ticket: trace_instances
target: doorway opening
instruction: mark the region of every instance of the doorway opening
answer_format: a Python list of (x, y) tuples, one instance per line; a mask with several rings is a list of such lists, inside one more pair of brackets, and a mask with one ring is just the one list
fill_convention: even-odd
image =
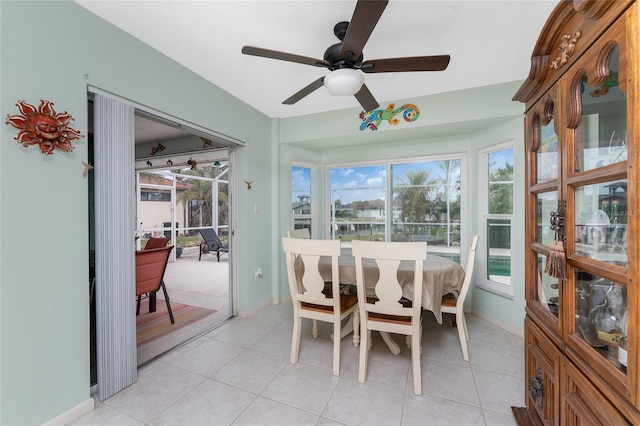
[[(196, 154), (190, 157), (198, 166), (163, 168), (155, 170), (138, 170), (136, 174), (137, 188), (137, 249), (143, 249), (150, 238), (170, 238), (167, 244), (174, 247), (165, 271), (164, 278), (176, 322), (171, 325), (162, 292), (157, 292), (158, 302), (154, 313), (144, 306), (137, 317), (137, 351), (138, 365), (142, 364), (188, 340), (210, 330), (231, 316), (228, 243), (229, 239), (229, 185), (228, 178), (229, 166), (227, 150), (219, 150), (203, 156)], [(209, 249), (204, 237), (212, 231), (216, 234), (227, 249), (219, 257)]]
[[(232, 265), (233, 255), (229, 249), (220, 259), (201, 249), (199, 229), (213, 228), (226, 243), (230, 243), (231, 201), (233, 190), (231, 183), (234, 145), (223, 139), (136, 108), (134, 133), (135, 165), (129, 171), (136, 176), (136, 208), (129, 213), (135, 218), (135, 250), (143, 249), (149, 236), (168, 236), (173, 249), (164, 274), (164, 281), (176, 323), (170, 323), (162, 290), (158, 292), (155, 312), (149, 312), (148, 300), (143, 301), (136, 323), (137, 365), (141, 365), (220, 325), (233, 315), (233, 282)], [(94, 174), (90, 172), (88, 187), (89, 196), (90, 300), (90, 345), (91, 386), (97, 386), (98, 354), (101, 345), (96, 344), (98, 331), (96, 287), (102, 283), (96, 281), (96, 253), (102, 249), (96, 246), (96, 196)], [(99, 168), (94, 162), (93, 102), (89, 100), (89, 163)], [(135, 308), (136, 298), (131, 294), (131, 308)], [(114, 187), (111, 191), (121, 190)]]

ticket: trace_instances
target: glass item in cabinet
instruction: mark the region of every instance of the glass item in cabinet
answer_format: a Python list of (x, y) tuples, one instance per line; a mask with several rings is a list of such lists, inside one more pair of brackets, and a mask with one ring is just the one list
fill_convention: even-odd
[(539, 254), (537, 255), (538, 261), (537, 274), (538, 278), (537, 285), (537, 299), (543, 307), (557, 317), (559, 312), (559, 304), (558, 287), (559, 289), (558, 279), (550, 276), (544, 272), (546, 261), (546, 256)]
[(608, 150), (609, 155), (613, 158), (613, 162), (626, 161), (628, 156), (627, 149), (627, 131), (625, 130), (612, 131), (612, 132)]
[(605, 182), (576, 188), (575, 195), (575, 250), (576, 254), (616, 265), (627, 266), (627, 226), (626, 222), (627, 216), (627, 179), (611, 182)]
[(622, 335), (622, 323), (624, 314), (626, 311), (626, 300), (625, 294), (626, 287), (619, 286), (612, 283), (607, 291), (603, 303), (591, 309), (589, 320), (595, 325), (597, 338), (601, 343), (607, 345), (611, 351), (617, 351)]
[(627, 320), (627, 311), (625, 311), (622, 320), (621, 328), (622, 334), (620, 341), (620, 345), (618, 351), (618, 360), (625, 368), (627, 365), (627, 347), (628, 343)]
[(552, 192), (541, 193), (536, 195), (537, 211), (537, 230), (536, 241), (545, 245), (550, 246), (554, 238), (554, 232), (550, 227), (550, 213), (558, 210), (558, 195), (557, 191), (550, 191)]
[(576, 155), (575, 164), (576, 172), (586, 171), (612, 164), (619, 163), (627, 160), (626, 122), (627, 110), (626, 94), (620, 90), (618, 83), (618, 73), (619, 51), (616, 45), (611, 51), (609, 56), (608, 67), (609, 74), (602, 85), (593, 87), (584, 76), (580, 89), (582, 101), (582, 119), (576, 131)]
[(575, 314), (576, 320), (576, 330), (579, 336), (594, 348), (602, 348), (608, 358), (616, 360), (619, 356), (618, 349), (624, 332), (626, 334), (625, 316), (627, 309), (627, 302), (626, 287), (622, 285), (581, 270), (576, 270), (576, 310)]

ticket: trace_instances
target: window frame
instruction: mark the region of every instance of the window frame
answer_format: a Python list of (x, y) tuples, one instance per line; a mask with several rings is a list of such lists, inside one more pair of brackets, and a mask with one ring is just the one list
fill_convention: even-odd
[(310, 223), (310, 233), (312, 238), (316, 238), (318, 234), (316, 216), (317, 218), (317, 213), (318, 187), (317, 183), (318, 179), (317, 165), (310, 163), (292, 161), (289, 168), (290, 176), (290, 200), (293, 199), (293, 168), (296, 167), (309, 169), (310, 173), (310, 214), (295, 214), (291, 211), (290, 229), (295, 229), (295, 223), (296, 219), (308, 219)]
[[(387, 159), (325, 164), (325, 196), (326, 202), (322, 213), (326, 231), (324, 235), (325, 238), (332, 238), (331, 225), (331, 170), (338, 168), (361, 167), (381, 165), (386, 166), (386, 190), (387, 198), (385, 202), (385, 240), (390, 242), (393, 216), (393, 200), (387, 199), (392, 196), (391, 165), (396, 164), (434, 162), (450, 160), (460, 160), (460, 228), (461, 232), (460, 241), (460, 264), (465, 259), (469, 241), (468, 235), (471, 230), (467, 210), (468, 188), (467, 181), (469, 176), (467, 156), (467, 152), (455, 152), (454, 153), (427, 155), (411, 157), (400, 157)], [(428, 252), (438, 255), (439, 251), (428, 248)]]
[(489, 236), (487, 230), (489, 220), (510, 220), (510, 245), (512, 255), (514, 246), (514, 213), (512, 209), (511, 214), (503, 214), (489, 213), (489, 189), (490, 185), (489, 176), (489, 155), (509, 149), (513, 149), (514, 183), (513, 181), (512, 201), (515, 210), (515, 140), (509, 140), (509, 141), (489, 146), (478, 150), (479, 164), (478, 194), (479, 198), (479, 229), (480, 243), (477, 251), (478, 261), (478, 273), (475, 280), (475, 286), (482, 289), (508, 299), (515, 300), (515, 294), (513, 260), (513, 256), (511, 257), (509, 283), (504, 283), (488, 279), (488, 269), (487, 265), (489, 256), (488, 249)]

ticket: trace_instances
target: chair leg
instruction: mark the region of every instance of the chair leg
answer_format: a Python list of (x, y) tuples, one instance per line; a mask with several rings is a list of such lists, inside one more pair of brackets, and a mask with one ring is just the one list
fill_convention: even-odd
[(366, 383), (367, 371), (368, 353), (370, 344), (371, 332), (365, 328), (361, 334), (360, 350), (359, 359), (359, 383)]
[(469, 341), (469, 335), (466, 321), (466, 317), (463, 313), (461, 316), (464, 332), (466, 339), (466, 341)]
[(137, 301), (136, 317), (138, 315), (139, 315), (141, 305), (141, 301), (142, 297), (143, 296), (139, 295)]
[(334, 321), (333, 330), (334, 339), (333, 340), (333, 376), (339, 376), (340, 366), (340, 347), (341, 337), (340, 339), (341, 331), (341, 323), (338, 319), (338, 321)]
[(216, 254), (217, 256), (217, 261), (220, 262), (220, 251), (218, 250)]
[(202, 243), (199, 247), (199, 260), (198, 258), (199, 262), (201, 260), (202, 250), (203, 250)]
[(420, 356), (421, 350), (420, 337), (420, 333), (419, 332), (411, 334), (411, 354), (412, 360), (413, 382), (414, 394), (420, 396), (421, 394), (421, 375)]
[(465, 361), (469, 361), (468, 347), (467, 342), (467, 336), (465, 332), (465, 325), (464, 314), (462, 314), (460, 320), (457, 325), (457, 328), (462, 351), (463, 353), (463, 357)]
[(353, 327), (353, 341), (354, 347), (358, 347), (360, 343), (360, 317), (359, 310), (360, 309), (356, 308), (352, 315)]
[(291, 364), (297, 364), (299, 356), (299, 350), (301, 330), (301, 319), (298, 315), (294, 313), (294, 317), (292, 339), (291, 352), (291, 356), (290, 360)]
[(171, 324), (174, 324), (175, 322), (170, 303), (170, 301), (166, 287), (163, 280), (162, 280), (161, 285), (161, 286), (163, 290), (165, 300), (170, 318)]

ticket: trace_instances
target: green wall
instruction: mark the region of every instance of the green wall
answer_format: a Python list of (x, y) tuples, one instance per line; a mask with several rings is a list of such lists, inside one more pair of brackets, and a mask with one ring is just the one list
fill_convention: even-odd
[[(1, 129), (0, 160), (0, 424), (41, 424), (89, 400), (88, 236), (87, 179), (82, 176), (82, 160), (87, 161), (87, 138), (75, 142), (75, 150), (70, 153), (56, 152), (50, 156), (42, 155), (37, 147), (24, 148), (14, 141), (17, 131), (6, 125)], [(258, 261), (269, 275), (270, 259), (252, 239), (269, 241), (271, 237), (270, 186), (272, 167), (267, 159), (271, 158), (271, 120), (193, 73), (70, 1), (1, 1), (0, 5), (1, 67), (1, 116), (19, 113), (15, 104), (20, 99), (37, 106), (41, 98), (52, 101), (58, 111), (68, 111), (75, 119), (71, 126), (87, 135), (87, 85), (92, 86), (184, 120), (246, 142), (246, 147), (238, 150), (234, 172), (240, 181), (255, 180), (254, 190), (248, 193), (244, 184), (237, 191), (237, 235), (239, 283), (238, 309), (248, 312), (270, 298), (270, 285), (254, 283), (251, 266)], [(257, 214), (250, 213), (247, 207), (256, 203), (263, 206)]]

